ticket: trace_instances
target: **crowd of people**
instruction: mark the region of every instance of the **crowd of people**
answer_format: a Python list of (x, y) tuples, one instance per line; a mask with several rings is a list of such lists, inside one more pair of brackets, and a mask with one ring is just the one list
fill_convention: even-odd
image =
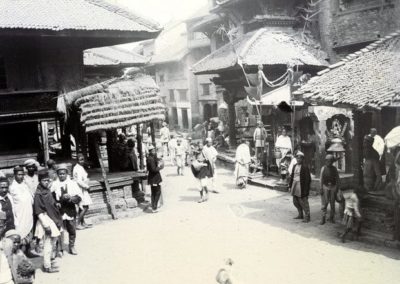
[[(215, 187), (217, 151), (216, 142), (208, 134), (213, 135), (217, 129), (209, 128), (204, 142), (192, 143), (191, 139), (177, 138), (170, 134), (168, 127), (165, 123), (161, 131), (161, 139), (163, 147), (163, 156), (169, 156), (172, 162), (177, 168), (178, 175), (183, 175), (185, 165), (190, 165), (194, 177), (199, 181), (200, 203), (208, 201), (210, 191), (218, 192)], [(325, 164), (321, 169), (320, 176), (319, 193), (321, 201), (321, 213), (320, 226), (327, 222), (336, 223), (336, 203), (339, 203), (339, 217), (345, 225), (345, 229), (341, 235), (341, 239), (344, 243), (349, 233), (353, 229), (355, 237), (360, 235), (362, 220), (360, 205), (360, 193), (352, 189), (342, 188), (338, 169), (335, 165), (338, 158), (329, 152), (325, 158)], [(307, 224), (311, 219), (310, 208), (308, 200), (311, 188), (311, 170), (309, 161), (313, 158), (305, 156), (311, 153), (302, 152), (300, 147), (293, 147), (291, 139), (288, 135), (286, 129), (283, 128), (274, 145), (280, 156), (276, 157), (276, 164), (280, 169), (281, 179), (288, 179), (288, 185), (289, 191), (293, 198), (293, 203), (298, 212), (296, 219), (301, 219)], [(236, 150), (234, 171), (237, 187), (244, 189), (247, 185), (249, 174), (250, 164), (262, 158), (262, 152), (265, 152), (265, 142), (268, 135), (260, 121), (253, 135), (256, 156), (252, 157), (249, 139), (242, 137), (239, 145)], [(370, 186), (376, 188), (380, 182), (379, 165), (378, 161), (380, 156), (374, 142), (374, 137), (377, 138), (375, 129), (371, 129), (371, 133), (366, 136), (363, 147), (366, 159), (364, 163), (365, 170), (364, 174), (368, 177), (375, 175), (377, 180)], [(367, 186), (372, 183), (365, 182)], [(329, 206), (330, 210), (328, 215)]]
[[(0, 175), (0, 283), (32, 283), (35, 269), (29, 261), (31, 257), (43, 256), (43, 271), (49, 273), (59, 272), (55, 259), (64, 255), (64, 234), (68, 233), (68, 252), (72, 255), (78, 255), (75, 246), (77, 231), (92, 227), (84, 219), (92, 202), (88, 191), (89, 187), (88, 174), (85, 169), (84, 155), (78, 154), (76, 163), (70, 171), (66, 164), (57, 164), (52, 160), (47, 161), (47, 168), (40, 167), (34, 159), (27, 160), (23, 166), (18, 166), (13, 169), (14, 177), (10, 179)], [(185, 167), (189, 166), (194, 176), (198, 180), (200, 197), (198, 203), (209, 201), (209, 192), (219, 193), (216, 184), (216, 164), (218, 153), (215, 142), (211, 137), (207, 137), (204, 142), (193, 143), (190, 138), (176, 137), (170, 133), (165, 122), (160, 132), (161, 154), (152, 144), (144, 145), (146, 149), (145, 154), (147, 158), (145, 162), (148, 174), (148, 183), (151, 189), (151, 211), (157, 213), (162, 196), (161, 189), (162, 178), (161, 171), (164, 167), (164, 161), (168, 156), (177, 170), (177, 175), (184, 175)], [(327, 154), (320, 175), (319, 191), (321, 200), (321, 226), (328, 222), (335, 223), (335, 203), (339, 202), (339, 214), (345, 225), (345, 229), (341, 235), (341, 239), (344, 243), (347, 236), (352, 231), (359, 235), (362, 223), (362, 217), (359, 202), (359, 192), (342, 188), (339, 172), (335, 165), (336, 158), (331, 154)], [(310, 208), (308, 200), (311, 187), (311, 174), (309, 166), (305, 162), (305, 154), (299, 150), (295, 150), (294, 155), (288, 170), (289, 178), (288, 187), (298, 214), (294, 219), (301, 219), (307, 224), (311, 219)], [(249, 168), (252, 159), (249, 140), (242, 137), (240, 144), (237, 148), (235, 158), (236, 163), (235, 170), (236, 185), (240, 188), (245, 188), (248, 182)], [(365, 172), (379, 177), (379, 153), (373, 140), (377, 132), (373, 129), (364, 139), (365, 165)], [(121, 135), (117, 145), (121, 150), (120, 165), (131, 170), (138, 170), (138, 160), (134, 142)], [(283, 153), (293, 151), (290, 139), (283, 130), (276, 143), (276, 147)], [(256, 159), (263, 146), (261, 142), (266, 140), (261, 123), (254, 134), (254, 140), (260, 140), (256, 147)], [(393, 178), (387, 178), (387, 183), (399, 181), (396, 169), (400, 167), (400, 151), (397, 151), (394, 167), (389, 170), (389, 174), (394, 172)], [(365, 183), (372, 188), (381, 182), (378, 178), (376, 182)], [(328, 216), (328, 206), (330, 211)]]
[(54, 273), (60, 271), (55, 260), (64, 256), (64, 233), (68, 233), (68, 252), (72, 255), (77, 255), (77, 251), (75, 246), (77, 230), (87, 229), (93, 226), (85, 221), (85, 216), (92, 202), (88, 191), (89, 187), (88, 174), (84, 168), (85, 160), (83, 155), (77, 154), (77, 162), (73, 167), (71, 173), (67, 164), (57, 164), (52, 160), (47, 161), (47, 167), (41, 167), (38, 162), (32, 159), (25, 161), (24, 166), (17, 166), (13, 169), (14, 177), (10, 179), (4, 176), (0, 176), (0, 237), (1, 241), (0, 258), (0, 283), (32, 283), (35, 270), (29, 260), (34, 257), (43, 256), (43, 271), (47, 273)]

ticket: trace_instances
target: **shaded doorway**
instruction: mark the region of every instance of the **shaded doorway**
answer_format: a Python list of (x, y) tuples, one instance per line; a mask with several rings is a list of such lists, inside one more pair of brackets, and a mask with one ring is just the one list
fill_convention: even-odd
[(178, 116), (177, 109), (176, 107), (172, 107), (171, 110), (172, 121), (171, 121), (175, 126), (178, 125)]
[(205, 104), (204, 107), (203, 111), (203, 115), (204, 121), (208, 121), (212, 116), (212, 109), (210, 104)]
[(188, 109), (182, 109), (182, 120), (183, 128), (185, 129), (189, 129), (189, 124), (188, 113)]

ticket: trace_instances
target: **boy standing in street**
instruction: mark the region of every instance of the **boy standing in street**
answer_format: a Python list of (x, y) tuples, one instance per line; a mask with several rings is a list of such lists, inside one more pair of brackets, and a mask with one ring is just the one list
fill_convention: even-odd
[(44, 266), (44, 271), (48, 273), (53, 273), (58, 272), (58, 269), (53, 266), (51, 262), (51, 258), (54, 246), (57, 239), (60, 235), (60, 231), (62, 227), (62, 218), (51, 191), (49, 188), (50, 180), (48, 170), (45, 169), (40, 171), (38, 175), (39, 183), (34, 198), (34, 214), (38, 217), (39, 221), (37, 225), (35, 234), (39, 234), (40, 228), (44, 234), (44, 248), (43, 252)]
[(324, 225), (326, 221), (327, 208), (330, 203), (330, 216), (328, 221), (335, 223), (335, 205), (336, 195), (339, 188), (339, 181), (340, 181), (338, 172), (337, 168), (333, 165), (334, 161), (333, 155), (329, 154), (325, 157), (326, 165), (321, 169), (320, 182), (321, 205), (322, 213), (322, 217), (320, 225)]
[(342, 242), (344, 243), (347, 235), (350, 231), (351, 233), (355, 225), (355, 234), (357, 237), (360, 235), (362, 222), (362, 216), (360, 210), (359, 199), (357, 195), (354, 191), (350, 189), (341, 190), (339, 196), (340, 200), (344, 201), (345, 203), (344, 218), (343, 222), (346, 227), (344, 232), (340, 236)]
[(303, 219), (303, 222), (306, 223), (310, 222), (310, 209), (308, 199), (310, 188), (311, 182), (311, 178), (310, 171), (307, 166), (303, 164), (304, 156), (302, 152), (298, 151), (296, 155), (297, 163), (293, 168), (291, 176), (289, 185), (290, 191), (293, 197), (293, 205), (297, 208), (298, 212), (298, 216), (293, 219)]
[(150, 145), (148, 151), (149, 149), (149, 155), (147, 159), (148, 181), (149, 186), (150, 184), (151, 190), (151, 200), (152, 212), (155, 213), (157, 212), (158, 202), (160, 198), (161, 194), (161, 186), (162, 178), (160, 172), (162, 170), (163, 166), (163, 162), (158, 160), (155, 150), (154, 145)]
[(69, 178), (68, 173), (68, 167), (64, 164), (60, 164), (57, 169), (57, 173), (58, 179), (53, 182), (52, 189), (55, 193), (56, 199), (60, 206), (60, 212), (62, 216), (64, 227), (69, 235), (69, 252), (73, 255), (78, 255), (75, 249), (76, 229), (76, 219), (77, 215), (76, 210), (76, 206), (81, 202), (82, 198), (82, 192), (77, 183)]

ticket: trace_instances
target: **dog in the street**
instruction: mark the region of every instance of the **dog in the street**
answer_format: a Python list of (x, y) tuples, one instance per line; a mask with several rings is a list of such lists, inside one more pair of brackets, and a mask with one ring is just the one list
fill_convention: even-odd
[(233, 280), (232, 271), (232, 267), (233, 263), (232, 259), (229, 258), (225, 260), (225, 265), (221, 268), (219, 270), (216, 276), (216, 279), (217, 283), (222, 284), (233, 284), (237, 283), (237, 282)]

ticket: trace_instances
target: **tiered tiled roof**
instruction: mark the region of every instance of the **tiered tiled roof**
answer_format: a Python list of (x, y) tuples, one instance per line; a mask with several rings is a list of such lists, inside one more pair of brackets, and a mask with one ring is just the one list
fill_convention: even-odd
[(101, 0), (0, 0), (0, 29), (21, 29), (44, 30), (60, 31), (65, 30), (81, 30), (92, 31), (107, 30), (109, 31), (146, 32), (152, 33), (160, 31), (158, 24), (144, 18), (124, 9)]
[(145, 57), (141, 55), (122, 48), (120, 47), (113, 46), (109, 47), (106, 47), (90, 49), (84, 51), (84, 66), (116, 66), (120, 65), (135, 66), (139, 66), (144, 65), (149, 61)]
[(303, 43), (298, 34), (291, 34), (280, 32), (269, 31), (266, 29), (261, 29), (255, 32), (250, 32), (215, 51), (195, 64), (191, 70), (196, 74), (213, 74), (234, 67), (241, 61), (243, 65), (284, 65), (291, 64), (297, 66), (301, 66), (305, 65), (318, 67), (327, 66), (327, 62), (324, 60), (325, 54), (313, 45)]
[(294, 93), (303, 96), (303, 98), (311, 102), (315, 102), (324, 104), (343, 105), (360, 108), (368, 108), (379, 109), (385, 106), (396, 105), (400, 105), (400, 30), (371, 44), (365, 48), (355, 53), (351, 54), (341, 61), (318, 73), (318, 76), (312, 78), (308, 83)]

